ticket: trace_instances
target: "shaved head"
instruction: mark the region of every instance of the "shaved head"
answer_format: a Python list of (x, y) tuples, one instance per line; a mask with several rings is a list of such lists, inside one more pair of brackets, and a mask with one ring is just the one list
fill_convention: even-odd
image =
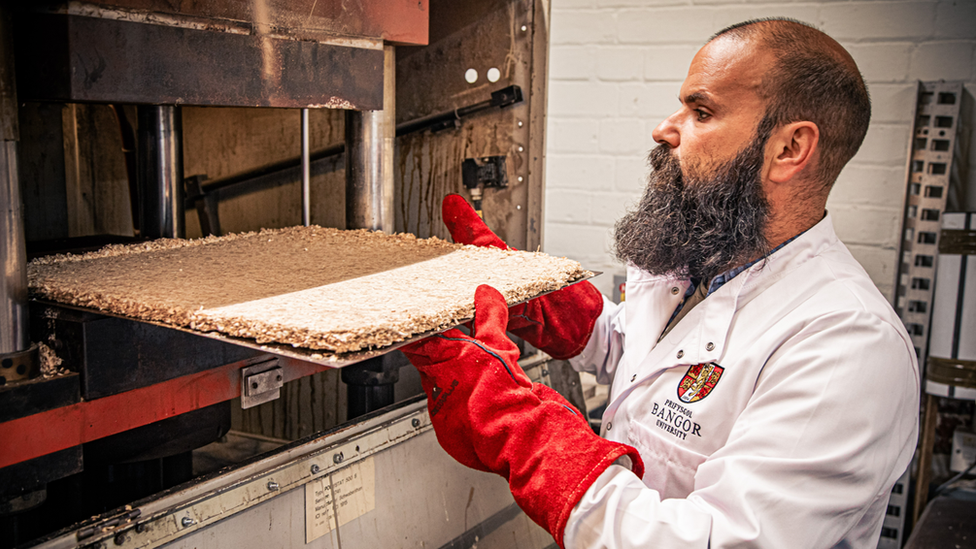
[(858, 150), (866, 133), (870, 118), (870, 102), (867, 90), (856, 64), (848, 52), (832, 38), (809, 25), (789, 19), (763, 19), (748, 21), (731, 26), (715, 34), (709, 42), (721, 40), (752, 41), (774, 57), (773, 65), (763, 77), (759, 92), (767, 107), (759, 128), (760, 132), (769, 131), (781, 125), (799, 121), (810, 121), (816, 124), (820, 132), (819, 145), (820, 157), (809, 176), (829, 189), (844, 166)]

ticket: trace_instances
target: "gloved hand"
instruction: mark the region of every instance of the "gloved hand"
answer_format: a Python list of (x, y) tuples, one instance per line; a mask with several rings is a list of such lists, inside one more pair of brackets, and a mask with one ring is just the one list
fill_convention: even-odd
[(475, 298), (476, 313), (472, 325), (472, 338), (455, 329), (400, 348), (420, 372), (423, 387), (428, 396), (428, 409), (439, 443), (457, 461), (475, 469), (497, 473), (506, 478), (516, 501), (529, 517), (549, 532), (562, 548), (564, 530), (571, 511), (597, 477), (620, 457), (629, 455), (635, 475), (643, 476), (643, 464), (637, 450), (624, 444), (609, 441), (594, 434), (584, 416), (555, 391), (541, 384), (532, 384), (517, 363), (520, 351), (505, 333), (508, 311), (504, 297), (493, 287), (482, 285), (477, 288)]
[[(603, 308), (603, 297), (597, 289), (586, 280), (511, 308), (507, 330), (557, 359), (567, 359), (577, 355), (583, 350), (593, 330), (594, 325)], [(504, 249), (510, 249), (499, 237), (492, 232), (462, 196), (455, 194), (446, 196), (442, 203), (442, 217), (456, 243)]]

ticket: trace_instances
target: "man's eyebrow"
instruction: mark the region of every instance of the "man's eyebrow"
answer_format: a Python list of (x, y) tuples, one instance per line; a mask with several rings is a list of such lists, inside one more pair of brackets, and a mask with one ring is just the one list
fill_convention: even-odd
[[(692, 103), (697, 104), (707, 104), (711, 102), (709, 97), (706, 93), (702, 92), (694, 92), (684, 97), (682, 101), (683, 103), (688, 104)], [(679, 95), (679, 100), (681, 99)]]

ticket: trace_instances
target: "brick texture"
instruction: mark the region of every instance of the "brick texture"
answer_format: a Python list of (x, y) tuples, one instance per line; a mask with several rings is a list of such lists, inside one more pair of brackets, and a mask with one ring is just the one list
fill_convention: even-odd
[(552, 0), (544, 250), (581, 261), (588, 268), (606, 273), (593, 281), (606, 295), (612, 295), (612, 276), (625, 270), (610, 254), (613, 223), (639, 200), (648, 174), (646, 154), (654, 144), (650, 134), (657, 124), (678, 107), (677, 94), (693, 55), (709, 36), (726, 25), (756, 17), (788, 16), (812, 23), (840, 41), (851, 52), (868, 84), (873, 100), (872, 124), (863, 147), (840, 176), (828, 203), (837, 231), (885, 294), (892, 297), (905, 184), (905, 169), (916, 81), (941, 79), (966, 82), (964, 133), (960, 140), (963, 157), (956, 182), (959, 209), (976, 210), (976, 147), (969, 134), (976, 125), (976, 109), (971, 108), (976, 86), (976, 2), (958, 0), (888, 1), (651, 0)]

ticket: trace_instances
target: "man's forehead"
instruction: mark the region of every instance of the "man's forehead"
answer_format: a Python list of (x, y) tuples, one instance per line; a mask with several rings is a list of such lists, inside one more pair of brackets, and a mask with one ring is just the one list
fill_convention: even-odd
[(687, 77), (682, 87), (681, 100), (701, 103), (710, 102), (722, 102), (727, 99), (733, 100), (742, 94), (758, 94), (762, 82), (762, 78), (771, 60), (771, 56), (761, 51), (752, 41), (719, 37), (705, 45), (692, 60)]

